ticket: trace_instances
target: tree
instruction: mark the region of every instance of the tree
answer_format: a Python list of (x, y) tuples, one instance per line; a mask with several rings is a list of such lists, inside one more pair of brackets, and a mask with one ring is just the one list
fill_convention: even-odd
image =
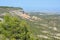
[[(25, 20), (21, 19), (20, 19), (17, 17), (12, 16), (8, 15), (7, 15), (3, 17), (5, 18), (4, 19), (3, 22), (0, 22), (0, 34), (4, 35), (6, 38), (6, 39), (13, 40), (38, 40), (33, 37), (31, 36), (33, 36), (30, 31), (29, 29), (29, 25), (28, 24)], [(5, 39), (5, 38), (4, 37), (4, 39)]]

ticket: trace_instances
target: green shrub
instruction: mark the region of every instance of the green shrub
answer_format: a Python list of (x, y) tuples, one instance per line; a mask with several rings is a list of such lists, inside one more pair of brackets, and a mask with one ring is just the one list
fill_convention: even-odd
[(24, 20), (22, 19), (17, 18), (19, 17), (15, 17), (8, 15), (4, 16), (3, 20), (4, 18), (3, 22), (0, 22), (0, 35), (1, 33), (3, 37), (3, 35), (6, 36), (2, 39), (6, 39), (4, 38), (11, 40), (38, 40), (34, 38), (32, 34), (31, 36), (31, 32), (30, 32), (28, 23)]

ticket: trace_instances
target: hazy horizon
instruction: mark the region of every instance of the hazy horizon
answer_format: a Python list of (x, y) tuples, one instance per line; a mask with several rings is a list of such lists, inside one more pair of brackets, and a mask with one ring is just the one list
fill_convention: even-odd
[(59, 12), (60, 10), (60, 0), (0, 0), (0, 6), (8, 6), (17, 7), (21, 7), (25, 10), (23, 11), (30, 11), (28, 12), (33, 11), (48, 12)]

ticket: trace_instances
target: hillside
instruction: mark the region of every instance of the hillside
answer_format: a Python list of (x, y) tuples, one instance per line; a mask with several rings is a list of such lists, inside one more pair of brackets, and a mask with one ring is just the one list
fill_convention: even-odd
[[(0, 40), (38, 40), (38, 38), (36, 38), (36, 35), (35, 35), (30, 31), (30, 26), (28, 22), (25, 20), (26, 19), (25, 16), (28, 16), (27, 14), (25, 14), (23, 12), (21, 12), (21, 9), (18, 9), (16, 10), (16, 8), (12, 8), (13, 10), (10, 9), (10, 8), (8, 8), (9, 10), (8, 12), (6, 11), (6, 13), (5, 12), (0, 15)], [(4, 9), (4, 10), (7, 10), (4, 8), (2, 10)], [(18, 15), (18, 14), (21, 14), (21, 15)], [(14, 11), (12, 12), (12, 11)], [(19, 11), (18, 10), (19, 10)], [(21, 16), (22, 15), (22, 16)], [(23, 18), (24, 18), (24, 19)]]
[[(11, 15), (15, 15), (14, 11), (20, 12), (21, 11), (24, 9), (17, 7), (12, 7), (4, 6), (0, 6), (0, 16), (2, 16), (6, 14), (6, 13), (10, 13)], [(21, 12), (21, 13), (22, 13), (23, 12)]]
[(4, 6), (6, 7), (0, 6), (0, 17), (3, 17), (6, 13), (11, 15), (14, 16), (18, 16), (23, 19), (27, 19), (31, 21), (39, 19), (40, 18), (38, 18), (35, 16), (31, 16), (22, 9), (24, 8), (14, 7), (8, 7)]
[(7, 13), (12, 15), (10, 16), (18, 16), (19, 18), (23, 18), (22, 19), (27, 21), (28, 23), (29, 25), (30, 23), (30, 29), (34, 35), (35, 34), (40, 40), (60, 40), (60, 14), (50, 14), (38, 12), (27, 12), (29, 13), (24, 12), (24, 10), (20, 8), (12, 7), (0, 7), (0, 17), (1, 20), (4, 20), (2, 19), (1, 18)]
[(39, 38), (41, 40), (60, 40), (60, 15), (59, 14), (55, 15), (57, 14), (49, 15), (44, 15), (46, 14), (42, 15), (38, 15), (41, 13), (36, 13), (34, 14), (33, 12), (31, 16), (36, 16), (36, 17), (41, 19), (41, 20), (30, 22), (31, 28), (32, 31), (33, 29), (32, 33), (33, 31), (35, 35), (36, 34)]

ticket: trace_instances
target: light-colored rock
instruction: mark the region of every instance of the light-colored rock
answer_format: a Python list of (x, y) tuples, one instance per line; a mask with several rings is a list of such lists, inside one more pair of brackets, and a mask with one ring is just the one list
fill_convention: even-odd
[(54, 36), (54, 38), (60, 39), (60, 37)]
[(49, 39), (49, 37), (44, 35), (36, 35), (39, 37)]
[(53, 27), (53, 30), (57, 31), (57, 28), (55, 27)]
[(0, 21), (3, 21), (2, 17), (1, 19), (0, 17)]
[(48, 33), (48, 31), (41, 31), (44, 33)]
[(60, 36), (60, 33), (57, 33), (56, 36)]

